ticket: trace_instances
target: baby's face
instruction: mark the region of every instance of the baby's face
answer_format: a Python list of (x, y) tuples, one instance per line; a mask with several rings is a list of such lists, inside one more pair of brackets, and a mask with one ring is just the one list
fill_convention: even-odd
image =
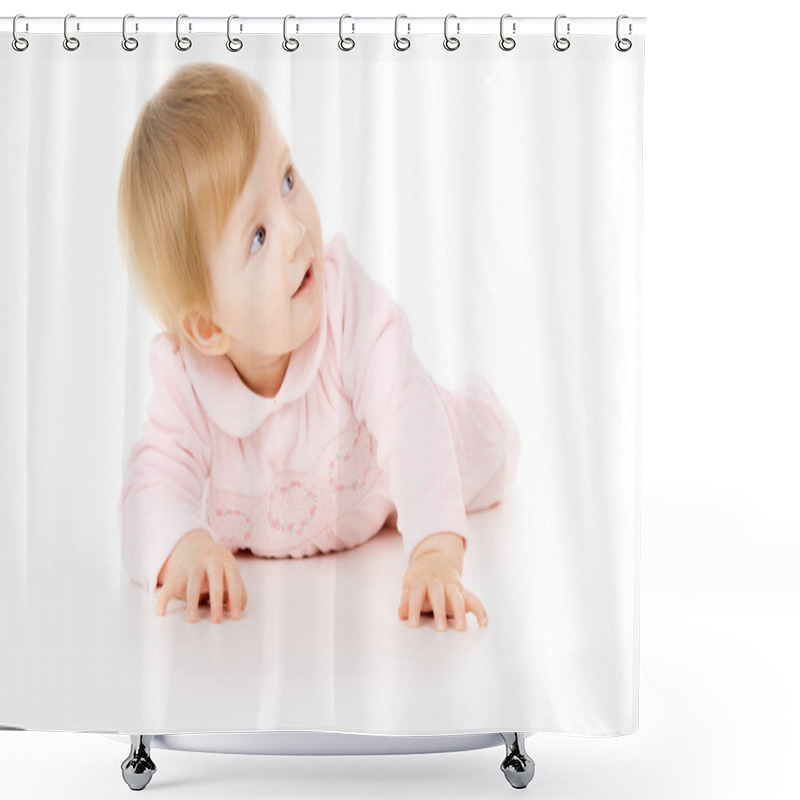
[(227, 220), (218, 240), (209, 244), (207, 252), (212, 289), (213, 322), (232, 338), (234, 348), (256, 355), (281, 355), (296, 349), (312, 335), (321, 320), (324, 260), (320, 219), (315, 203), (293, 164), (288, 146), (271, 114), (264, 108), (259, 150), (251, 173)]

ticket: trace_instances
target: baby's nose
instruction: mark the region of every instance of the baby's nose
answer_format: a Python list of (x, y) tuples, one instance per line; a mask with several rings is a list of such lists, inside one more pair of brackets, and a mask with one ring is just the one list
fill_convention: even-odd
[(287, 238), (287, 260), (293, 259), (305, 240), (306, 233), (306, 229), (301, 220), (295, 218), (295, 221), (292, 232)]

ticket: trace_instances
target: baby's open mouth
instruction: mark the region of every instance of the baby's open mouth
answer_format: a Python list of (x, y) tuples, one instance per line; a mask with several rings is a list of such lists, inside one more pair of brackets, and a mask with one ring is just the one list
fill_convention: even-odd
[(313, 263), (314, 262), (310, 263), (301, 283), (298, 288), (292, 296), (293, 298), (297, 296), (307, 285), (310, 281), (313, 275)]

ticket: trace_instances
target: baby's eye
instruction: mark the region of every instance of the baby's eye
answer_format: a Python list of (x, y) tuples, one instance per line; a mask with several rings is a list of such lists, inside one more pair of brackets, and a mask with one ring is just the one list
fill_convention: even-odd
[[(259, 242), (259, 246), (263, 245), (266, 236), (266, 232), (264, 226), (259, 226), (253, 238), (252, 242)], [(251, 244), (250, 254), (252, 255), (254, 252), (252, 245)]]
[(284, 192), (284, 196), (289, 193), (293, 187), (294, 183), (294, 179), (293, 175), (292, 170), (289, 170), (286, 175), (284, 179), (283, 186), (286, 186), (288, 181), (288, 189)]

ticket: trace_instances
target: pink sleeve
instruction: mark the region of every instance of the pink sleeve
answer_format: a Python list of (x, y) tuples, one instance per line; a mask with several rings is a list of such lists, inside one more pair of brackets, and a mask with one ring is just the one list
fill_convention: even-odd
[(345, 388), (351, 398), (357, 418), (364, 421), (377, 441), (378, 465), (389, 474), (391, 496), (398, 510), (398, 529), (402, 535), (407, 558), (424, 538), (440, 532), (451, 532), (461, 535), (467, 545), (467, 520), (455, 448), (446, 413), (431, 378), (412, 349), (412, 337), (407, 317), (383, 286), (371, 279), (348, 251), (339, 237), (333, 243), (339, 255), (342, 311), (342, 371)]
[(158, 334), (150, 346), (149, 362), (154, 388), (148, 407), (144, 434), (130, 453), (118, 507), (118, 525), (121, 537), (123, 563), (131, 578), (151, 592), (155, 590), (160, 569), (179, 540), (191, 530), (208, 527), (203, 515), (202, 502), (210, 461), (210, 438), (206, 418), (197, 400), (179, 350), (165, 334)]

